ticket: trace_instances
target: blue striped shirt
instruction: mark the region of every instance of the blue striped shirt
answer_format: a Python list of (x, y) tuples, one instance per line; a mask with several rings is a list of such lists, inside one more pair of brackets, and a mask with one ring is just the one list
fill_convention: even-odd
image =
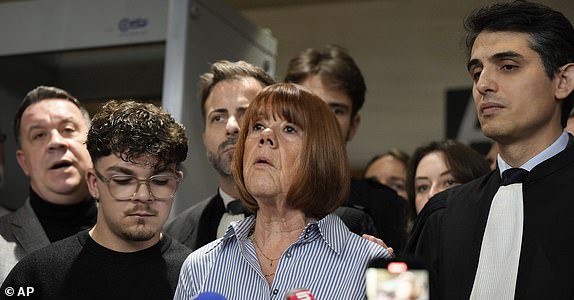
[(389, 253), (381, 246), (366, 240), (351, 232), (336, 215), (330, 214), (320, 220), (310, 222), (301, 234), (298, 240), (282, 254), (271, 288), (268, 284), (262, 272), (249, 234), (255, 224), (255, 217), (251, 216), (243, 220), (232, 223), (223, 237), (210, 243), (190, 254), (182, 267), (176, 292), (174, 299), (191, 299), (202, 292), (216, 292), (225, 296), (228, 300), (237, 299), (283, 299), (288, 291), (295, 288), (307, 288), (318, 300), (341, 299), (366, 299), (365, 274), (368, 261), (376, 257), (390, 257)]

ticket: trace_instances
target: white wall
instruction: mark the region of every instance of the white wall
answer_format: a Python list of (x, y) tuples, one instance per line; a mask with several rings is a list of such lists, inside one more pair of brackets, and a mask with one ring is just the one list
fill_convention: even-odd
[[(289, 59), (304, 48), (318, 46), (328, 43), (335, 43), (348, 48), (362, 70), (367, 82), (367, 100), (361, 112), (362, 122), (357, 135), (348, 145), (351, 166), (355, 169), (361, 169), (375, 153), (384, 151), (391, 147), (398, 147), (410, 152), (423, 143), (445, 138), (445, 94), (447, 89), (472, 86), (466, 71), (466, 63), (464, 55), (462, 19), (476, 7), (493, 1), (465, 0), (381, 0), (377, 1), (343, 2), (324, 4), (285, 6), (243, 10), (244, 15), (258, 26), (269, 28), (278, 40), (277, 79), (283, 79)], [(569, 0), (540, 1), (562, 12), (574, 23), (574, 1)]]

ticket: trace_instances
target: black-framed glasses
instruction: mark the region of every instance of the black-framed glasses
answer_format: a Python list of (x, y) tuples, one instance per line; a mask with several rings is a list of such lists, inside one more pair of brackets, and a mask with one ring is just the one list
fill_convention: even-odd
[(151, 196), (157, 200), (171, 200), (175, 195), (181, 178), (171, 174), (167, 174), (153, 175), (146, 179), (139, 179), (132, 175), (115, 175), (108, 177), (102, 175), (98, 170), (94, 168), (96, 176), (101, 180), (106, 183), (111, 196), (118, 200), (132, 200), (137, 193), (141, 185), (145, 184)]

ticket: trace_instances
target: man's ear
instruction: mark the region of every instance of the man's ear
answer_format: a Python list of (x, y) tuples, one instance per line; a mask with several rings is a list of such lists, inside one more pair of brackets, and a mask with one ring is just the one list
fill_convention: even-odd
[(356, 134), (360, 124), (360, 116), (357, 112), (352, 118), (348, 134), (346, 138), (347, 143), (348, 142), (352, 140), (352, 139)]
[(99, 200), (100, 196), (100, 194), (97, 183), (98, 179), (93, 168), (89, 168), (85, 173), (86, 182), (88, 186), (89, 191), (91, 195), (94, 199)]
[(16, 155), (17, 161), (19, 165), (25, 174), (25, 175), (29, 177), (30, 175), (30, 168), (29, 163), (25, 155), (21, 149), (19, 149), (16, 151)]
[(574, 88), (574, 63), (570, 63), (565, 65), (560, 68), (561, 69), (557, 76), (558, 81), (556, 89), (555, 94), (556, 99), (562, 100), (569, 96), (573, 92)]

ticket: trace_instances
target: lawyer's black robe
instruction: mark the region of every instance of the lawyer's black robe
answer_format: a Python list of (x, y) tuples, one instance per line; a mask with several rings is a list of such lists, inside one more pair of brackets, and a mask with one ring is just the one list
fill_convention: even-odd
[[(574, 149), (571, 136), (568, 148), (532, 169), (523, 187), (524, 211), (524, 224), (522, 244), (516, 288), (515, 299), (574, 299)], [(478, 263), (481, 245), (491, 203), (500, 183), (500, 172), (496, 170), (487, 175), (459, 187), (448, 190), (431, 199), (418, 217), (411, 237), (406, 246), (405, 255), (414, 255), (426, 263), (431, 272), (431, 299), (469, 299)]]

